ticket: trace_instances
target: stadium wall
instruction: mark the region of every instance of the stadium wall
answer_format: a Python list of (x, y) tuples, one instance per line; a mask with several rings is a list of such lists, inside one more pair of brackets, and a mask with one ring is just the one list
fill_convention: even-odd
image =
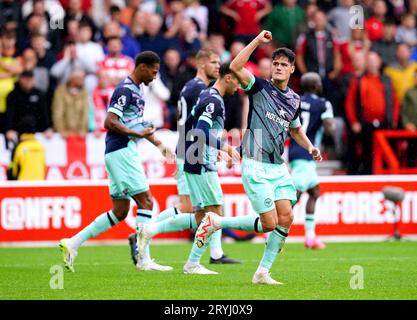
[[(0, 182), (0, 245), (39, 243), (55, 241), (73, 235), (91, 222), (97, 215), (110, 209), (111, 203), (108, 193), (107, 180), (63, 181), (23, 182)], [(402, 235), (413, 237), (417, 236), (417, 175), (411, 176), (342, 176), (320, 177), (321, 185), (321, 196), (316, 205), (317, 223), (317, 234), (334, 240), (343, 239), (357, 239), (366, 240), (385, 239), (393, 233), (394, 214), (395, 206), (390, 202), (385, 200), (381, 190), (387, 185), (404, 188), (406, 196), (396, 211), (400, 217), (398, 225)], [(225, 198), (224, 215), (231, 216), (253, 214), (250, 203), (244, 192), (240, 178), (221, 178)], [(151, 191), (154, 196), (154, 216), (177, 201), (175, 179), (171, 178), (150, 179)], [(131, 210), (127, 219), (94, 240), (103, 241), (126, 240), (127, 236), (134, 231), (134, 219), (135, 206), (132, 201)], [(294, 208), (295, 219), (289, 238), (303, 237), (304, 208), (307, 198), (305, 194)], [(156, 238), (167, 241), (177, 239), (189, 239), (189, 231), (160, 235)]]

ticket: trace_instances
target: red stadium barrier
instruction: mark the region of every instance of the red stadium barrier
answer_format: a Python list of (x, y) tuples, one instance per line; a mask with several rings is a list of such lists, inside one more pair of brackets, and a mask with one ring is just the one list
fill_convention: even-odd
[[(401, 163), (397, 155), (391, 147), (387, 139), (393, 138), (398, 139), (404, 140), (410, 138), (417, 138), (417, 132), (410, 131), (404, 130), (378, 130), (374, 132), (374, 149), (373, 168), (374, 174), (417, 174), (417, 168), (411, 168), (401, 167)], [(386, 166), (385, 168), (384, 163)]]
[[(91, 222), (97, 215), (110, 209), (111, 205), (106, 181), (63, 181), (59, 182), (42, 182), (28, 183), (10, 182), (0, 183), (0, 243), (42, 241), (53, 241), (73, 235)], [(406, 191), (401, 207), (400, 232), (406, 235), (417, 235), (417, 176), (407, 176), (321, 177), (321, 188), (322, 194), (318, 201), (316, 209), (317, 219), (317, 231), (318, 235), (337, 236), (387, 236), (392, 234), (394, 218), (392, 212), (392, 204), (383, 198), (382, 189), (388, 185), (400, 187)], [(240, 178), (223, 178), (222, 185), (225, 196), (225, 216), (247, 215), (252, 213), (251, 205), (244, 192)], [(151, 180), (151, 190), (155, 198), (155, 215), (177, 201), (175, 179), (170, 179)], [(133, 204), (131, 212), (126, 220), (94, 240), (125, 240), (134, 229), (134, 211)], [(295, 219), (290, 234), (294, 236), (302, 236), (304, 231), (303, 225), (304, 219), (303, 209), (307, 199), (305, 195), (294, 208)], [(181, 238), (188, 238), (188, 232), (159, 235), (158, 239)]]

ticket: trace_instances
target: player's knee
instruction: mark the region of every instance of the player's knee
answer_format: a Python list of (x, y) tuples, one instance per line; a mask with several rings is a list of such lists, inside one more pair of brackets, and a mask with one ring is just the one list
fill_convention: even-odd
[(286, 224), (284, 225), (291, 225), (294, 219), (294, 215), (292, 210), (290, 209), (284, 212), (280, 212), (279, 217), (279, 219), (280, 225)]
[(151, 195), (148, 195), (145, 199), (145, 203), (146, 209), (151, 210), (153, 209), (153, 199)]
[(151, 210), (153, 209), (153, 199), (151, 195), (152, 194), (145, 194), (141, 199), (140, 203), (138, 203), (140, 209)]
[(274, 230), (278, 225), (278, 223), (274, 221), (264, 221), (263, 220), (262, 225), (263, 232), (270, 232)]
[(310, 193), (310, 196), (314, 201), (318, 199), (320, 195), (320, 188), (321, 187), (317, 186), (313, 188)]
[(116, 210), (118, 211), (113, 210), (113, 213), (119, 221), (120, 221), (124, 220), (127, 216), (129, 211), (128, 209), (123, 209), (125, 210)]

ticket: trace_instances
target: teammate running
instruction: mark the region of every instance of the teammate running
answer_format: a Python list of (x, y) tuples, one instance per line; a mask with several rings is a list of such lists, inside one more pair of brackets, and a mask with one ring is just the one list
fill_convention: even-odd
[(320, 149), (314, 147), (303, 131), (299, 120), (300, 104), (300, 98), (288, 86), (289, 78), (294, 71), (295, 54), (287, 48), (280, 48), (272, 53), (272, 77), (270, 81), (256, 77), (243, 67), (257, 47), (272, 40), (272, 34), (268, 31), (263, 31), (240, 52), (229, 66), (250, 98), (250, 107), (248, 119), (248, 128), (245, 134), (242, 145), (242, 178), (245, 190), (258, 217), (251, 215), (240, 217), (221, 217), (211, 212), (207, 213), (196, 232), (196, 242), (198, 246), (204, 246), (212, 234), (219, 229), (228, 228), (259, 232), (270, 232), (266, 244), (264, 254), (259, 266), (252, 279), (253, 284), (283, 284), (272, 278), (269, 271), (278, 253), (282, 250), (293, 220), (292, 206), (296, 201), (296, 191), (290, 175), (282, 157), (286, 137), (289, 132), (296, 142), (317, 160), (321, 161)]
[[(291, 139), (289, 147), (289, 157), (291, 172), (297, 192), (298, 200), (303, 192), (307, 192), (310, 195), (306, 205), (305, 226), (305, 247), (312, 249), (324, 249), (326, 245), (317, 238), (315, 231), (315, 207), (316, 201), (320, 195), (320, 191), (318, 177), (316, 171), (316, 164), (310, 154)], [(300, 115), (303, 129), (306, 133), (307, 137), (318, 146), (320, 145), (323, 132), (323, 128), (328, 135), (333, 135), (333, 112), (331, 103), (324, 98), (318, 96), (322, 91), (322, 82), (320, 77), (317, 73), (309, 72), (301, 76), (301, 88), (303, 92), (303, 96), (301, 96), (301, 111)]]

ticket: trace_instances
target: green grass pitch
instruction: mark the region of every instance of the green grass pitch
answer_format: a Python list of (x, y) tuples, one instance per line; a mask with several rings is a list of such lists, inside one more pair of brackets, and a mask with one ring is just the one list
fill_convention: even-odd
[[(151, 249), (153, 258), (160, 263), (174, 266), (174, 272), (137, 272), (131, 262), (128, 246), (88, 246), (80, 248), (76, 263), (76, 274), (65, 271), (63, 281), (64, 289), (54, 290), (50, 288), (51, 270), (52, 265), (62, 265), (60, 251), (56, 248), (0, 248), (0, 299), (117, 299), (190, 300), (194, 299), (211, 300), (246, 299), (250, 300), (315, 299), (417, 299), (417, 242), (402, 242), (358, 243), (329, 243), (325, 251), (312, 251), (304, 249), (302, 244), (286, 244), (284, 252), (276, 261), (271, 271), (275, 279), (284, 282), (284, 286), (256, 286), (251, 284), (251, 278), (262, 255), (264, 246), (260, 244), (245, 243), (225, 244), (224, 249), (229, 256), (241, 259), (244, 263), (240, 265), (208, 265), (208, 252), (202, 259), (203, 264), (219, 272), (219, 275), (200, 276), (182, 274), (182, 266), (189, 253), (190, 244), (153, 245)], [(353, 266), (360, 266), (363, 271), (363, 289), (351, 289), (351, 283), (360, 284), (360, 275)]]

